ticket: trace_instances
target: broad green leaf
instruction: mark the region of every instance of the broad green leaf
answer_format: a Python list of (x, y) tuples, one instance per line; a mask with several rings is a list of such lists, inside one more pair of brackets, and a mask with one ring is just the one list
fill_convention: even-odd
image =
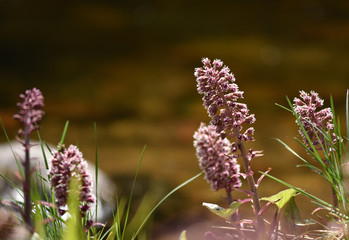
[(180, 235), (179, 240), (187, 240), (186, 235), (186, 230), (183, 230)]
[(272, 196), (268, 197), (261, 198), (261, 200), (269, 201), (270, 202), (276, 204), (280, 211), (290, 200), (290, 199), (298, 194), (298, 191), (294, 189), (290, 188), (282, 191)]
[(285, 231), (295, 234), (299, 228), (299, 227), (296, 226), (303, 223), (303, 222), (301, 218), (300, 213), (295, 201), (295, 197), (293, 196), (292, 195), (285, 205), (283, 213), (281, 219), (281, 224)]
[(236, 212), (238, 208), (241, 204), (241, 202), (236, 202), (238, 201), (234, 202), (227, 208), (226, 209), (216, 204), (202, 202), (204, 203), (202, 205), (209, 209), (210, 211), (226, 220), (230, 221), (230, 217)]

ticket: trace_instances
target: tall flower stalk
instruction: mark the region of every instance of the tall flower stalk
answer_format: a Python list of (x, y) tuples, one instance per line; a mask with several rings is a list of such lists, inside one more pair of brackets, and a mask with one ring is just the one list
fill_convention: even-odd
[(21, 160), (24, 172), (24, 179), (22, 179), (23, 188), (24, 196), (24, 208), (23, 215), (24, 221), (27, 226), (31, 228), (32, 227), (31, 216), (30, 218), (32, 203), (31, 205), (30, 186), (30, 181), (31, 173), (33, 172), (30, 166), (30, 137), (32, 132), (39, 129), (39, 124), (45, 112), (41, 109), (44, 105), (44, 99), (42, 94), (39, 89), (33, 88), (33, 89), (25, 91), (25, 94), (21, 94), (20, 97), (23, 100), (16, 105), (20, 108), (18, 113), (14, 115), (14, 118), (19, 120), (23, 125), (25, 129), (19, 129), (18, 134), (18, 141), (24, 146), (25, 152), (25, 158)]
[(261, 208), (260, 201), (253, 176), (253, 171), (251, 170), (250, 161), (261, 152), (245, 149), (244, 141), (253, 141), (254, 130), (252, 126), (243, 132), (243, 124), (251, 124), (255, 122), (254, 114), (250, 114), (246, 104), (240, 103), (237, 101), (243, 98), (243, 93), (235, 82), (235, 78), (228, 67), (223, 65), (222, 61), (217, 59), (212, 62), (207, 58), (203, 58), (202, 62), (204, 66), (200, 68), (195, 69), (195, 75), (197, 83), (197, 87), (198, 93), (203, 95), (203, 104), (212, 120), (211, 124), (215, 126), (217, 132), (223, 139), (227, 137), (232, 144), (232, 150), (234, 157), (242, 159), (247, 181), (252, 195), (254, 210), (258, 224), (259, 232), (265, 231), (264, 221), (259, 214)]

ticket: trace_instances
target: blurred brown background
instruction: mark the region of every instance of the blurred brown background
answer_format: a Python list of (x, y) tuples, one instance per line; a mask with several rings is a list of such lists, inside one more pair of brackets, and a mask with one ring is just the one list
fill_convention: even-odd
[[(255, 171), (273, 168), (272, 174), (303, 188), (328, 200), (329, 189), (321, 187), (321, 180), (307, 169), (295, 168), (299, 162), (272, 138), (280, 138), (300, 151), (293, 138), (298, 135), (293, 117), (274, 103), (286, 104), (285, 95), (292, 99), (302, 90), (319, 92), (328, 107), (330, 95), (334, 98), (337, 114), (344, 120), (345, 94), (348, 87), (349, 66), (349, 3), (345, 1), (318, 1), (314, 0), (296, 1), (148, 1), (144, 0), (120, 1), (42, 1), (0, 0), (0, 115), (10, 136), (14, 137), (19, 126), (11, 117), (17, 110), (18, 95), (26, 89), (34, 87), (41, 89), (45, 97), (46, 112), (41, 129), (42, 137), (55, 145), (59, 140), (66, 120), (71, 120), (66, 143), (78, 143), (86, 158), (94, 161), (95, 154), (94, 121), (97, 125), (99, 166), (120, 183), (126, 182), (133, 177), (143, 146), (148, 145), (141, 168), (140, 192), (144, 193), (151, 189), (160, 188), (159, 197), (164, 195), (172, 188), (200, 171), (192, 144), (192, 135), (202, 121), (208, 121), (200, 96), (196, 92), (196, 83), (193, 74), (195, 67), (201, 66), (201, 57), (220, 58), (234, 73), (241, 90), (245, 91), (245, 102), (256, 116), (255, 132), (256, 141), (249, 147), (264, 150), (264, 157), (254, 160), (253, 167)], [(172, 231), (176, 234), (198, 220), (207, 217), (207, 210), (201, 207), (201, 201), (223, 203), (224, 192), (214, 193), (202, 177), (182, 189), (167, 201), (155, 215), (154, 238), (169, 239)], [(272, 194), (285, 187), (266, 178), (260, 189), (262, 197)], [(5, 142), (5, 137), (1, 133), (0, 140)]]

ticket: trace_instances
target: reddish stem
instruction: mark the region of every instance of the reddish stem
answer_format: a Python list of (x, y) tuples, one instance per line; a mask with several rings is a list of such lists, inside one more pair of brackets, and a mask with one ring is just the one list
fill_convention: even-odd
[(30, 174), (31, 176), (30, 169), (30, 129), (29, 125), (25, 126), (25, 130), (24, 137), (25, 137), (23, 145), (25, 149), (25, 157), (23, 165), (24, 169), (24, 179), (23, 183), (24, 201), (24, 221), (29, 228), (33, 227), (32, 226), (32, 223), (30, 215), (31, 213), (31, 206), (30, 185)]

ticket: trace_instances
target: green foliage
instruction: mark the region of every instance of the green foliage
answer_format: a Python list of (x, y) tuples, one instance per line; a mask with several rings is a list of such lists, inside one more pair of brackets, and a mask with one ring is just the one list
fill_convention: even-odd
[(286, 232), (290, 232), (293, 233), (297, 232), (297, 224), (299, 223), (303, 223), (302, 220), (300, 213), (295, 201), (295, 196), (291, 196), (287, 202), (285, 204), (281, 222), (283, 227)]
[(284, 232), (293, 233), (297, 231), (297, 223), (303, 223), (300, 213), (295, 201), (295, 197), (300, 193), (296, 190), (291, 188), (281, 191), (273, 196), (261, 198), (261, 200), (268, 201), (268, 202), (276, 205), (278, 209), (277, 210), (274, 217), (274, 224), (275, 224), (274, 228), (278, 230), (280, 215), (281, 213), (281, 223)]
[(260, 199), (263, 200), (264, 200), (272, 203), (276, 205), (280, 211), (292, 198), (294, 198), (298, 193), (295, 189), (291, 188), (292, 189), (287, 189), (280, 192), (274, 195), (269, 197), (264, 197)]
[(236, 212), (241, 204), (242, 203), (238, 201), (234, 201), (236, 202), (231, 203), (229, 207), (227, 208), (220, 207), (219, 205), (210, 203), (205, 203), (205, 201), (202, 205), (206, 207), (208, 209), (215, 214), (228, 221), (231, 221), (231, 218), (234, 213), (236, 213)]
[(334, 207), (333, 205), (301, 189), (290, 184), (275, 177), (268, 174), (265, 174), (265, 175), (274, 180), (286, 186), (291, 188), (304, 195), (308, 197), (313, 200), (312, 202), (317, 205), (324, 209), (325, 209), (338, 216), (339, 216), (345, 220), (349, 220), (349, 217), (339, 212), (339, 209)]

